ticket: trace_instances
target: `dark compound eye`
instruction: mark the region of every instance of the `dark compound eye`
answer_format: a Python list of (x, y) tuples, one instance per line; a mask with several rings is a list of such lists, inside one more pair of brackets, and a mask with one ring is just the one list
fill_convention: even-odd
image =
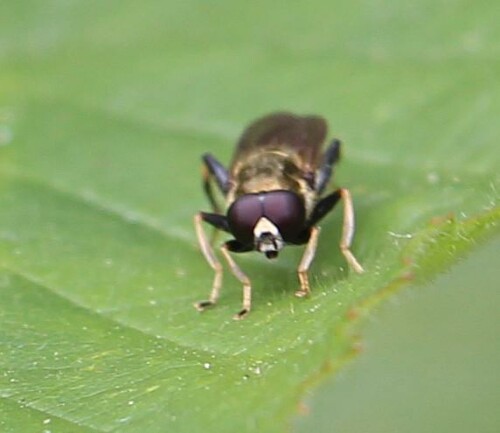
[(297, 194), (289, 191), (274, 191), (265, 194), (264, 205), (264, 216), (275, 224), (283, 237), (285, 241), (293, 242), (303, 229), (305, 222), (305, 209), (304, 204)]
[(231, 232), (237, 240), (244, 244), (253, 244), (253, 230), (257, 222), (263, 215), (263, 206), (262, 199), (256, 194), (248, 194), (237, 199), (228, 209), (227, 216), (228, 221)]
[(246, 245), (254, 243), (254, 235), (253, 231), (258, 221), (261, 217), (265, 217), (275, 224), (285, 241), (294, 242), (303, 230), (305, 222), (305, 209), (304, 204), (297, 194), (289, 191), (280, 190), (257, 194), (251, 194), (245, 195), (237, 199), (230, 207), (227, 214), (227, 217), (230, 230), (237, 240)]

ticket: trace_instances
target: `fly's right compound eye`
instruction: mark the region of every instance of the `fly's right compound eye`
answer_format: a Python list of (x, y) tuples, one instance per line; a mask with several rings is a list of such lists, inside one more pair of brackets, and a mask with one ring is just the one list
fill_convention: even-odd
[(263, 215), (263, 208), (261, 200), (257, 194), (248, 194), (239, 198), (232, 204), (228, 210), (227, 215), (228, 222), (231, 232), (237, 240), (246, 245), (253, 244), (254, 233), (253, 232), (254, 228), (258, 221)]

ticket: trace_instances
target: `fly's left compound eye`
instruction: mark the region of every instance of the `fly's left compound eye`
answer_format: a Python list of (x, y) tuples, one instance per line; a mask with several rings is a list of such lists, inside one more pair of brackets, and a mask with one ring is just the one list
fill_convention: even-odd
[(283, 237), (285, 241), (293, 242), (297, 237), (304, 227), (305, 221), (305, 209), (304, 204), (297, 194), (289, 191), (274, 191), (266, 194), (264, 202), (264, 216), (275, 224)]

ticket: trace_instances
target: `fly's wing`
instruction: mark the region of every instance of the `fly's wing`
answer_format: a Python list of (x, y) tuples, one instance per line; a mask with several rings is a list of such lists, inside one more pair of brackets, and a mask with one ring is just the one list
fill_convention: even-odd
[(244, 131), (238, 143), (231, 167), (231, 170), (238, 161), (243, 161), (248, 154), (262, 148), (277, 149), (289, 149), (297, 153), (301, 162), (300, 169), (304, 172), (314, 172), (321, 159), (321, 148), (327, 133), (327, 125), (325, 120), (318, 116), (299, 116), (288, 113), (273, 113), (257, 120)]

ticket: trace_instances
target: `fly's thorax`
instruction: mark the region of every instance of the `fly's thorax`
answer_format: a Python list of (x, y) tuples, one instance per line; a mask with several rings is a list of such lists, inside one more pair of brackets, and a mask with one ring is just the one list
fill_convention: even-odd
[(304, 174), (300, 167), (300, 160), (297, 154), (285, 149), (258, 149), (251, 153), (247, 153), (234, 162), (231, 172), (232, 181), (233, 185), (228, 195), (228, 206), (236, 199), (245, 194), (256, 193), (264, 191), (283, 190), (288, 190), (300, 195), (304, 195), (308, 189), (312, 191), (304, 178)]

